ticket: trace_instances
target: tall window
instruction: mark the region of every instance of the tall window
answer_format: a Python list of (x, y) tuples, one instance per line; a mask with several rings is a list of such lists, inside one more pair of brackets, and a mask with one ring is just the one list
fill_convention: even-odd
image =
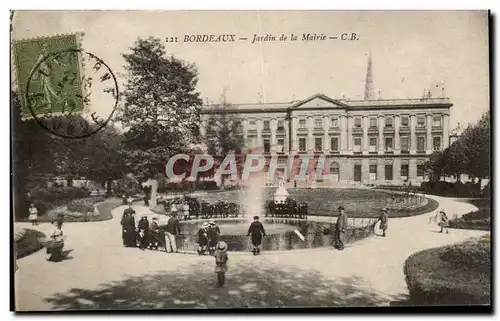
[(373, 164), (369, 165), (369, 178), (371, 181), (375, 181), (377, 178), (377, 166), (376, 164)]
[(331, 127), (334, 128), (338, 128), (339, 126), (339, 119), (337, 118), (332, 118), (331, 121)]
[(300, 119), (299, 122), (299, 128), (306, 128), (306, 120), (304, 119)]
[(278, 147), (277, 145), (278, 150), (276, 151), (280, 152), (283, 152), (284, 150), (284, 139), (278, 139), (277, 142)]
[(338, 151), (339, 149), (339, 141), (338, 137), (332, 137), (331, 140), (331, 151)]
[(393, 165), (391, 164), (386, 164), (385, 167), (385, 180), (392, 180), (393, 178)]
[(270, 121), (268, 120), (264, 120), (263, 123), (263, 129), (265, 130), (269, 130), (270, 128)]
[(320, 137), (316, 137), (315, 140), (315, 151), (322, 151), (323, 149), (322, 142), (322, 138)]
[(361, 117), (355, 117), (354, 120), (354, 127), (360, 128), (361, 126)]
[(409, 169), (409, 165), (407, 164), (402, 164), (401, 167), (401, 176), (403, 179), (407, 179), (408, 177)]
[(369, 152), (375, 152), (377, 149), (377, 138), (375, 137), (370, 137), (369, 140)]
[(401, 151), (405, 153), (409, 152), (410, 146), (409, 141), (409, 137), (405, 136), (402, 136), (401, 139)]
[(442, 123), (441, 125), (442, 117), (439, 115), (435, 115), (437, 116), (433, 116), (433, 127), (441, 127)]
[(385, 127), (393, 127), (393, 117), (391, 116), (386, 116), (385, 121)]
[(401, 126), (404, 127), (408, 127), (409, 125), (409, 117), (407, 116), (401, 116)]
[(264, 151), (265, 153), (269, 153), (270, 151), (270, 140), (266, 139), (264, 141)]
[(425, 116), (418, 116), (417, 119), (417, 127), (425, 127), (425, 125), (426, 121)]
[(255, 129), (256, 127), (256, 121), (254, 120), (250, 120), (249, 123), (249, 128), (251, 129)]
[(299, 151), (303, 152), (306, 151), (306, 138), (299, 138)]
[(330, 174), (333, 181), (338, 181), (339, 179), (339, 164), (337, 162), (333, 162), (330, 167)]
[(423, 164), (418, 164), (417, 167), (417, 177), (419, 178), (423, 178), (425, 173), (424, 166)]
[(361, 137), (355, 137), (353, 138), (354, 142), (354, 152), (361, 152), (361, 139), (362, 141)]
[(284, 120), (280, 119), (281, 120), (278, 120), (277, 128), (278, 130), (282, 129), (280, 130), (284, 129)]
[(417, 137), (417, 151), (425, 151), (425, 138), (426, 137), (421, 136)]
[(370, 121), (370, 127), (377, 127), (377, 118), (375, 117), (371, 117), (369, 121)]
[(322, 120), (321, 118), (315, 118), (315, 127), (318, 128), (322, 128), (323, 125)]
[(388, 151), (392, 151), (393, 149), (393, 138), (391, 137), (386, 137), (385, 140), (385, 150)]
[(433, 137), (433, 148), (436, 152), (437, 151), (441, 149), (441, 137), (437, 136)]

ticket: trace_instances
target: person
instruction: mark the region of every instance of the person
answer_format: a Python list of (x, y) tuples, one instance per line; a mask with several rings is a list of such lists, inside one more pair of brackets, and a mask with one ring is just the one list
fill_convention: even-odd
[(157, 250), (159, 246), (164, 246), (164, 243), (161, 238), (160, 233), (158, 221), (158, 217), (153, 217), (152, 221), (149, 228), (150, 236), (150, 245), (152, 250), (153, 248)]
[(197, 251), (199, 255), (204, 255), (205, 251), (208, 249), (209, 243), (209, 233), (208, 235), (209, 224), (206, 222), (204, 222), (198, 231), (198, 237), (197, 244), (198, 242), (198, 247)]
[(143, 250), (147, 248), (149, 244), (149, 220), (148, 220), (146, 215), (143, 215), (139, 221), (138, 224), (138, 229), (140, 238), (139, 245), (140, 249)]
[(438, 224), (441, 228), (440, 233), (443, 233), (444, 229), (448, 235), (449, 220), (444, 210), (440, 210), (439, 213), (439, 222)]
[(63, 252), (62, 252), (64, 245), (64, 238), (62, 228), (62, 222), (58, 221), (53, 221), (52, 224), (55, 227), (50, 236), (50, 240), (46, 246), (47, 250), (47, 254), (50, 254), (49, 261), (58, 262), (63, 259)]
[(344, 248), (344, 238), (348, 219), (343, 206), (339, 206), (338, 209), (339, 215), (336, 222), (335, 227), (335, 243), (334, 247), (339, 250), (343, 250)]
[(222, 287), (224, 285), (225, 281), (225, 274), (228, 270), (227, 265), (228, 258), (227, 249), (228, 248), (227, 244), (223, 241), (217, 243), (215, 255), (214, 253), (216, 266), (215, 267), (215, 273), (217, 274), (218, 286), (218, 287)]
[(133, 215), (135, 214), (135, 210), (129, 205), (129, 207), (124, 210), (121, 221), (122, 229), (122, 237), (123, 245), (127, 247), (134, 246), (135, 246), (135, 238), (136, 233), (135, 224), (135, 220)]
[(213, 254), (216, 248), (217, 244), (219, 240), (220, 233), (220, 229), (214, 221), (210, 221), (209, 224), (208, 230), (209, 246), (209, 250), (210, 254)]
[(31, 221), (32, 225), (33, 226), (38, 225), (38, 210), (36, 206), (32, 203), (29, 208), (29, 220)]
[(188, 205), (187, 200), (186, 198), (182, 207), (183, 209), (183, 217), (184, 215), (183, 219), (185, 220), (189, 219), (189, 203)]
[(144, 194), (145, 194), (144, 198), (145, 206), (148, 206), (149, 208), (149, 202), (151, 195), (152, 187), (149, 185), (144, 185), (143, 190)]
[(385, 237), (386, 235), (386, 231), (388, 227), (388, 218), (387, 209), (385, 208), (384, 207), (381, 211), (381, 213), (377, 220), (375, 221), (374, 226), (379, 221), (380, 221), (380, 225), (379, 227), (383, 232), (382, 236)]
[(249, 227), (247, 236), (251, 236), (251, 241), (253, 246), (253, 250), (252, 251), (254, 255), (256, 255), (260, 254), (260, 246), (262, 242), (262, 236), (266, 236), (265, 230), (262, 224), (259, 220), (259, 216), (254, 216), (254, 220)]
[(167, 246), (168, 247), (166, 251), (169, 252), (178, 252), (176, 241), (176, 235), (181, 235), (182, 233), (181, 232), (179, 220), (177, 217), (177, 212), (175, 211), (173, 212), (172, 212), (171, 216), (168, 221), (166, 230)]

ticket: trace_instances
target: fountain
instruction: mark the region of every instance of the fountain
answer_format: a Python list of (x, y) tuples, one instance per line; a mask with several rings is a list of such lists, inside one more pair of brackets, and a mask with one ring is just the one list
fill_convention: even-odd
[(278, 203), (279, 202), (285, 202), (289, 194), (285, 187), (284, 186), (284, 180), (280, 180), (278, 184), (278, 188), (274, 194), (274, 202)]

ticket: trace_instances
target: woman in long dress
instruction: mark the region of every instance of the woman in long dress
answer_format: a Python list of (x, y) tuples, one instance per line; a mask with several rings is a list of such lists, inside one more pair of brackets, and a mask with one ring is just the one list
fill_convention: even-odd
[(38, 210), (34, 204), (31, 204), (29, 210), (29, 219), (33, 226), (36, 225), (38, 225)]
[(62, 252), (64, 245), (64, 241), (65, 237), (62, 230), (62, 223), (63, 222), (59, 221), (52, 222), (54, 229), (50, 236), (50, 240), (46, 246), (47, 250), (47, 254), (51, 254), (48, 259), (49, 261), (58, 262), (63, 259), (63, 252)]

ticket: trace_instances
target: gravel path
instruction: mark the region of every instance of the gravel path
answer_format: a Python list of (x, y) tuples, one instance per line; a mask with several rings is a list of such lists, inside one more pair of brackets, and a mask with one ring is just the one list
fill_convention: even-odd
[[(215, 288), (214, 259), (210, 257), (150, 251), (122, 247), (119, 223), (124, 207), (120, 206), (112, 211), (114, 217), (110, 221), (86, 223), (66, 223), (63, 228), (67, 236), (66, 249), (71, 250), (67, 260), (57, 263), (48, 262), (43, 250), (17, 261), (19, 269), (15, 274), (16, 290), (16, 309), (22, 311), (100, 309), (208, 308), (239, 307), (382, 306), (405, 303), (408, 293), (403, 272), (403, 263), (410, 254), (428, 248), (460, 242), (490, 232), (465, 230), (450, 230), (450, 234), (439, 234), (437, 224), (429, 224), (429, 214), (405, 218), (390, 218), (387, 237), (376, 236), (354, 243), (341, 252), (330, 248), (285, 252), (269, 252), (257, 257), (244, 253), (229, 253), (229, 268), (226, 287)], [(460, 215), (476, 209), (473, 205), (461, 203), (448, 198), (428, 196), (438, 201), (451, 218), (455, 213)], [(46, 234), (51, 230), (50, 224), (45, 223), (35, 227)], [(144, 206), (133, 205), (138, 213), (150, 213)], [(32, 228), (28, 223), (16, 223), (16, 228)]]

